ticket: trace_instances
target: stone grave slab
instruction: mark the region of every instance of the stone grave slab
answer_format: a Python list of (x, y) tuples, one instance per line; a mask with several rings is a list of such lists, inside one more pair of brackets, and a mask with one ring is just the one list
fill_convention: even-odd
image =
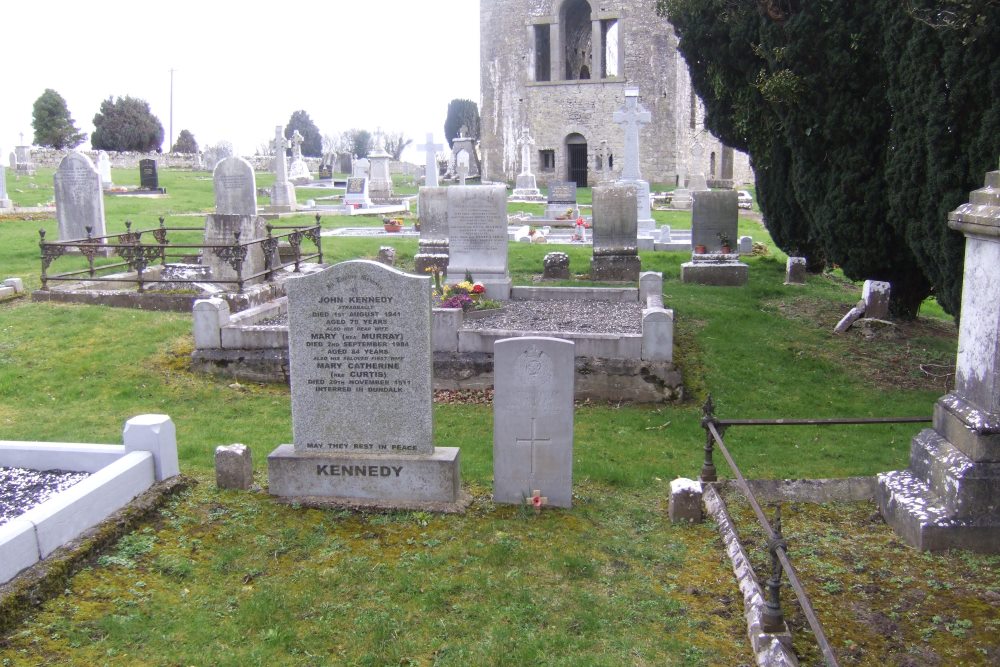
[(474, 280), (483, 284), (488, 298), (504, 300), (509, 299), (511, 279), (508, 274), (508, 244), (506, 202), (506, 186), (502, 185), (452, 186), (447, 189), (449, 252), (448, 276), (454, 280), (461, 280), (467, 271), (471, 273)]
[(256, 189), (256, 180), (253, 168), (247, 160), (235, 156), (231, 156), (219, 161), (213, 171), (213, 182), (215, 197), (216, 213), (224, 215), (251, 216), (256, 216), (257, 212)]
[(82, 239), (87, 237), (86, 227), (90, 227), (93, 237), (103, 237), (106, 233), (103, 193), (100, 175), (90, 158), (78, 151), (71, 151), (60, 163), (54, 175), (56, 212), (60, 241)]

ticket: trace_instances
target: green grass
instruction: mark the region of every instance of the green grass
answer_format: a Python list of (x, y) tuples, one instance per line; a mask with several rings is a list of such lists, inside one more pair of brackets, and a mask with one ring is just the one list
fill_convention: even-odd
[[(802, 289), (783, 286), (784, 260), (759, 222), (745, 217), (739, 230), (768, 245), (770, 255), (747, 258), (751, 284), (740, 289), (684, 285), (678, 280), (685, 253), (642, 253), (643, 269), (664, 272), (664, 300), (676, 317), (676, 353), (690, 401), (658, 407), (584, 403), (575, 410), (574, 508), (535, 515), (523, 508), (492, 505), (492, 410), (488, 404), (435, 404), (435, 444), (461, 447), (463, 480), (475, 501), (464, 516), (434, 516), (416, 512), (370, 514), (300, 509), (279, 504), (266, 495), (216, 491), (213, 482), (213, 451), (217, 445), (241, 442), (252, 448), (258, 483), (266, 484), (266, 454), (292, 437), (288, 388), (193, 375), (186, 368), (192, 345), (190, 315), (13, 301), (0, 306), (0, 439), (115, 443), (126, 419), (141, 413), (168, 413), (176, 424), (182, 471), (201, 481), (74, 578), (67, 594), (48, 602), (0, 641), (0, 664), (314, 664), (497, 665), (750, 664), (738, 595), (711, 526), (673, 527), (663, 518), (669, 479), (699, 474), (704, 436), (699, 424), (701, 400), (711, 391), (721, 417), (809, 417), (926, 415), (944, 389), (920, 374), (919, 363), (954, 361), (954, 328), (933, 301), (905, 340), (870, 340), (831, 334), (833, 321), (857, 300), (860, 288), (836, 273), (810, 277)], [(914, 425), (874, 427), (731, 429), (726, 438), (748, 477), (808, 478), (865, 475), (905, 466)], [(166, 214), (169, 224), (200, 224), (199, 216), (213, 205), (207, 174), (160, 170), (169, 197), (157, 200), (107, 199), (109, 231), (122, 231), (125, 218), (144, 228)], [(54, 221), (0, 221), (0, 272), (38, 287), (38, 226), (55, 233)], [(326, 238), (323, 246), (328, 261), (375, 256), (380, 245), (393, 244), (402, 267), (412, 266), (415, 239)], [(516, 284), (532, 284), (552, 246), (511, 244), (510, 269)], [(561, 246), (576, 274), (590, 270), (587, 248)], [(690, 226), (689, 211), (655, 212), (661, 225)], [(382, 223), (375, 218), (326, 218), (324, 227)], [(45, 200), (43, 169), (36, 179), (38, 202)], [(311, 222), (311, 216), (294, 216), (281, 222)]]

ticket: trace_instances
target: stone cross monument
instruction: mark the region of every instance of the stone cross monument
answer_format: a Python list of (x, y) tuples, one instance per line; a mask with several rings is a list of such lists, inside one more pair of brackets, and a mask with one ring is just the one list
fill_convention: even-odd
[(437, 151), (443, 150), (443, 144), (433, 144), (433, 133), (427, 133), (425, 144), (417, 147), (417, 149), (425, 152), (425, 186), (434, 187), (438, 186), (438, 174), (436, 156)]
[(519, 199), (541, 199), (541, 194), (537, 186), (535, 177), (531, 170), (531, 150), (535, 143), (527, 127), (524, 127), (518, 139), (518, 143), (521, 148), (521, 173), (517, 176), (513, 197)]
[(619, 183), (635, 185), (637, 195), (638, 229), (640, 233), (656, 228), (651, 216), (650, 195), (649, 183), (641, 179), (639, 163), (639, 137), (641, 128), (652, 121), (651, 114), (639, 103), (639, 89), (630, 88), (625, 90), (625, 107), (613, 113), (613, 121), (622, 127), (625, 134), (623, 168)]
[(277, 125), (275, 131), (275, 137), (273, 142), (275, 154), (274, 161), (275, 182), (272, 187), (271, 196), (271, 204), (269, 208), (272, 212), (287, 212), (294, 211), (297, 205), (295, 187), (289, 180), (286, 158), (286, 153), (289, 143), (285, 136), (283, 126)]

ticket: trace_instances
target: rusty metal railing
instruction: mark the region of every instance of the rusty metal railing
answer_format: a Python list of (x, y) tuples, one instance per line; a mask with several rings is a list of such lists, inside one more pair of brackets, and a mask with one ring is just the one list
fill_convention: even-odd
[(723, 435), (727, 428), (734, 426), (800, 426), (864, 424), (919, 423), (930, 422), (931, 418), (914, 417), (896, 418), (773, 419), (719, 419), (715, 416), (713, 399), (709, 396), (703, 408), (701, 423), (706, 432), (705, 457), (700, 476), (701, 482), (716, 482), (717, 476), (713, 460), (714, 445), (718, 447), (736, 478), (737, 484), (745, 496), (765, 533), (771, 560), (771, 575), (766, 582), (767, 592), (761, 620), (764, 631), (771, 633), (783, 631), (785, 624), (780, 603), (781, 573), (787, 573), (789, 582), (812, 631), (828, 667), (838, 667), (838, 662), (812, 605), (787, 554), (787, 543), (782, 534), (780, 503), (777, 507), (774, 526), (769, 522), (751, 489), (724, 442)]

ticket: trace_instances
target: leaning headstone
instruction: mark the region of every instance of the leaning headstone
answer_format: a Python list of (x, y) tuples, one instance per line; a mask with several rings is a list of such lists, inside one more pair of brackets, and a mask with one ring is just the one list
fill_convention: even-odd
[(139, 163), (140, 175), (140, 188), (144, 190), (159, 190), (157, 163), (155, 159), (141, 159)]
[(784, 285), (806, 285), (806, 276), (807, 260), (803, 257), (788, 257), (786, 264), (786, 276)]
[(460, 501), (459, 449), (433, 446), (432, 391), (431, 278), (409, 275), (376, 262), (357, 260), (338, 264), (320, 272), (287, 282), (289, 350), (293, 443), (279, 446), (268, 456), (270, 493), (297, 501), (323, 499), (350, 504), (443, 509)]
[(577, 206), (577, 186), (575, 182), (569, 182), (549, 181), (548, 188), (547, 203), (545, 217), (551, 219), (576, 219), (579, 215), (579, 210)]
[(593, 255), (591, 265), (591, 279), (598, 281), (619, 281), (638, 282), (641, 267), (637, 244), (637, 209), (635, 203), (636, 191), (634, 186), (628, 183), (593, 187)]
[(834, 329), (834, 333), (843, 334), (848, 330), (860, 319), (865, 315), (865, 305), (863, 301), (859, 301), (856, 305), (849, 310), (838, 322)]
[(961, 314), (954, 390), (939, 399), (934, 407), (933, 428), (923, 430), (912, 440), (909, 469), (880, 474), (876, 496), (884, 519), (907, 543), (924, 550), (966, 549), (1000, 554), (1000, 280), (996, 274), (1000, 259), (1000, 170), (987, 173), (984, 188), (971, 193), (970, 200), (948, 215), (948, 226), (966, 236)]
[(228, 215), (256, 216), (257, 212), (256, 191), (256, 180), (253, 168), (248, 161), (240, 157), (233, 156), (222, 159), (215, 167), (213, 174), (213, 182), (215, 198), (216, 213)]
[(554, 280), (568, 280), (570, 277), (570, 258), (566, 253), (560, 252), (553, 252), (545, 255), (543, 259), (543, 279)]
[(636, 192), (638, 231), (648, 232), (655, 229), (655, 222), (651, 216), (650, 186), (648, 182), (642, 179), (640, 171), (639, 149), (641, 128), (652, 121), (651, 114), (639, 102), (639, 89), (628, 89), (624, 91), (625, 107), (614, 112), (613, 121), (624, 129), (624, 147), (623, 168), (619, 183), (633, 185)]
[(891, 288), (890, 283), (881, 281), (866, 280), (863, 285), (862, 300), (865, 304), (865, 318), (886, 319), (889, 317), (889, 311)]
[[(692, 216), (692, 245), (696, 251), (692, 254), (692, 261), (682, 264), (681, 271), (682, 282), (720, 286), (741, 286), (747, 284), (749, 277), (749, 266), (739, 261), (739, 252), (733, 252), (732, 243), (736, 237), (738, 225), (738, 206), (737, 193), (732, 190), (695, 192)], [(722, 252), (725, 244), (730, 246), (728, 253)], [(699, 246), (705, 247), (702, 253)]]
[(253, 485), (253, 468), (251, 450), (245, 444), (234, 444), (225, 446), (218, 446), (215, 451), (216, 486), (220, 489), (226, 489), (247, 490)]
[(420, 235), (418, 245), (418, 252), (414, 257), (415, 271), (418, 275), (422, 275), (434, 269), (442, 273), (446, 272), (449, 259), (448, 220), (448, 187), (434, 187), (420, 187), (418, 197), (418, 203), (420, 226)]
[(103, 237), (106, 233), (103, 193), (100, 176), (90, 158), (78, 151), (71, 151), (60, 163), (54, 175), (56, 213), (60, 241), (66, 241), (86, 238), (88, 226), (93, 237)]
[(536, 490), (546, 497), (549, 505), (568, 508), (572, 506), (572, 483), (574, 404), (574, 342), (544, 337), (521, 337), (498, 340), (494, 346), (494, 502), (501, 503), (523, 504)]
[(506, 202), (506, 186), (500, 184), (481, 186), (452, 186), (447, 188), (449, 255), (448, 275), (460, 279), (468, 272), (472, 274), (474, 281), (482, 283), (486, 289), (487, 299), (509, 300), (511, 281), (508, 272), (508, 244)]
[(101, 178), (103, 188), (106, 189), (113, 187), (110, 159), (106, 151), (101, 150), (98, 154), (97, 168)]

